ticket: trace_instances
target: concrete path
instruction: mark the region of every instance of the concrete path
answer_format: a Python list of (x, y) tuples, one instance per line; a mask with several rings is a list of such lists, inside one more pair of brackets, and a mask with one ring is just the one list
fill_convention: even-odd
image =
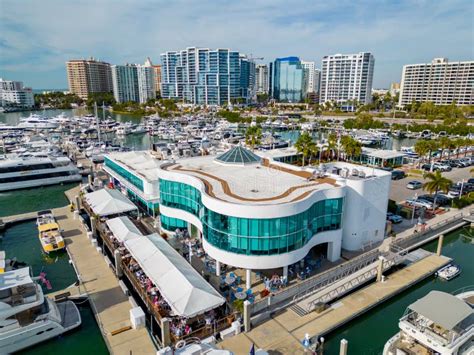
[[(80, 293), (87, 293), (93, 310), (102, 333), (110, 352), (114, 354), (134, 355), (141, 354), (155, 354), (156, 350), (146, 329), (130, 330), (112, 336), (111, 332), (131, 325), (129, 312), (132, 307), (119, 285), (117, 280), (112, 270), (106, 263), (103, 256), (93, 247), (79, 221), (75, 219), (67, 206), (62, 208), (54, 209), (53, 212), (63, 232), (69, 254), (79, 274), (81, 280)], [(65, 292), (70, 291), (66, 288)]]

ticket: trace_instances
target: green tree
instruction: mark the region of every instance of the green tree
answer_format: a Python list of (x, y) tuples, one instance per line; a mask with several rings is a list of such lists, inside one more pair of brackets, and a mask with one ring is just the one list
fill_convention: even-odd
[(260, 143), (262, 135), (262, 131), (260, 126), (256, 125), (250, 125), (252, 126), (248, 127), (245, 133), (245, 137), (246, 143), (247, 145), (251, 146), (252, 150), (254, 150), (255, 146)]
[(428, 180), (423, 186), (423, 189), (431, 194), (436, 194), (433, 203), (433, 210), (436, 205), (436, 201), (438, 192), (443, 191), (441, 192), (447, 193), (453, 182), (449, 179), (444, 177), (438, 169), (437, 171), (424, 174), (424, 178)]
[(113, 93), (107, 92), (99, 92), (95, 93), (90, 93), (86, 102), (87, 107), (93, 107), (95, 102), (100, 107), (103, 103), (105, 106), (111, 106), (116, 103)]
[(430, 150), (430, 148), (427, 140), (419, 140), (415, 143), (414, 148), (414, 150), (418, 155), (422, 161), (423, 161)]
[(311, 156), (317, 153), (318, 152), (318, 148), (311, 136), (308, 132), (303, 132), (299, 137), (296, 142), (295, 145), (295, 149), (296, 147), (298, 153), (301, 153), (303, 157), (302, 161), (302, 165), (305, 166), (306, 158), (309, 157), (311, 162)]
[(357, 157), (361, 155), (362, 151), (362, 144), (353, 138), (353, 137), (346, 135), (341, 138), (341, 145), (344, 152), (347, 157), (351, 160), (355, 157)]

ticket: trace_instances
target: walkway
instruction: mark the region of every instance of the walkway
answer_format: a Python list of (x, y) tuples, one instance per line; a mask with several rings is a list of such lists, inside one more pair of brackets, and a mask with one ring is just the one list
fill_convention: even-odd
[[(130, 320), (130, 310), (132, 306), (120, 287), (116, 278), (111, 269), (106, 263), (103, 256), (95, 249), (89, 240), (80, 222), (73, 218), (73, 214), (68, 206), (62, 208), (54, 209), (53, 212), (63, 232), (69, 254), (82, 282), (80, 289), (81, 293), (86, 293), (89, 297), (91, 305), (102, 333), (110, 352), (114, 354), (154, 354), (156, 350), (146, 329), (128, 330), (113, 336), (114, 331), (131, 325)], [(64, 292), (72, 291), (67, 288)]]
[(248, 352), (252, 343), (258, 348), (281, 353), (303, 354), (304, 350), (300, 343), (307, 332), (312, 337), (319, 337), (325, 335), (413, 285), (431, 275), (441, 267), (450, 262), (449, 258), (442, 256), (432, 255), (390, 275), (385, 282), (373, 283), (351, 294), (332, 304), (331, 307), (320, 313), (313, 312), (301, 317), (289, 309), (286, 310), (248, 332), (225, 340), (218, 345), (239, 354)]

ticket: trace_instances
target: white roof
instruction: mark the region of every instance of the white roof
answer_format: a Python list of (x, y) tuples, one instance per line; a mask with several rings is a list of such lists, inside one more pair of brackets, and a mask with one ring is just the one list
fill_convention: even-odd
[(10, 288), (33, 283), (33, 282), (30, 276), (29, 267), (19, 269), (3, 272), (5, 273), (0, 274), (0, 290), (10, 289)]
[(148, 151), (131, 151), (129, 152), (117, 152), (109, 153), (107, 157), (127, 167), (133, 173), (151, 182), (158, 180), (158, 176), (157, 171), (162, 162), (153, 157)]
[(126, 216), (121, 216), (111, 219), (107, 220), (106, 223), (108, 227), (112, 233), (119, 242), (123, 242), (133, 238), (141, 237), (144, 235), (140, 231), (130, 219)]
[(384, 159), (391, 159), (405, 156), (406, 154), (402, 152), (394, 150), (386, 150), (370, 148), (363, 147), (362, 150), (363, 154), (374, 157)]
[(153, 234), (143, 238), (136, 238), (125, 241), (125, 245), (133, 257), (138, 263), (146, 274), (158, 288), (161, 294), (176, 315), (188, 317), (189, 318), (198, 315), (215, 308), (223, 304), (225, 300), (185, 259), (162, 238), (156, 234)]
[(451, 330), (467, 318), (473, 316), (474, 312), (470, 306), (466, 302), (459, 298), (448, 293), (437, 291), (432, 291), (425, 296), (409, 306), (410, 309), (438, 324), (447, 330)]
[(105, 216), (128, 212), (133, 210), (137, 210), (137, 207), (125, 196), (117, 190), (113, 189), (104, 189), (99, 190), (85, 195), (85, 199), (95, 214), (101, 216)]

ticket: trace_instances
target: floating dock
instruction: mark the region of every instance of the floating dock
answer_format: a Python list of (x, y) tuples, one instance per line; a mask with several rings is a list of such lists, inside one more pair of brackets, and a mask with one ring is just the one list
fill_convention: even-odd
[(256, 348), (262, 348), (268, 351), (275, 351), (281, 353), (306, 354), (301, 342), (307, 333), (315, 339), (327, 334), (410, 287), (432, 275), (440, 268), (448, 264), (451, 260), (450, 258), (433, 254), (389, 275), (384, 282), (375, 282), (335, 302), (327, 309), (320, 313), (314, 312), (301, 316), (289, 308), (282, 312), (275, 315), (269, 320), (257, 326), (248, 333), (243, 333), (225, 340), (219, 344), (222, 348), (230, 350), (237, 354), (247, 353), (253, 343)]

